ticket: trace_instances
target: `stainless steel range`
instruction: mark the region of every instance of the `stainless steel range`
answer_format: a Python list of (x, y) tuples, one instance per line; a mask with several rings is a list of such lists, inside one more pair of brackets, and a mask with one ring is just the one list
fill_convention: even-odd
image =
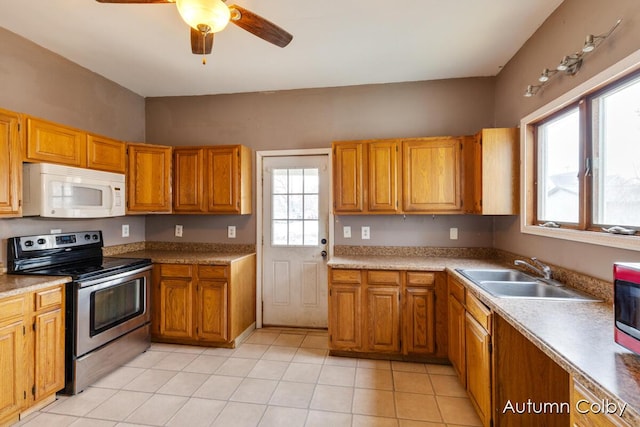
[(66, 285), (66, 360), (65, 365), (66, 375), (65, 394), (76, 394), (100, 378), (126, 363), (147, 349), (150, 344), (150, 322), (149, 297), (151, 263), (149, 259), (102, 257), (103, 238), (101, 230), (60, 234), (15, 237), (8, 239), (8, 271), (13, 274), (69, 276), (74, 280)]

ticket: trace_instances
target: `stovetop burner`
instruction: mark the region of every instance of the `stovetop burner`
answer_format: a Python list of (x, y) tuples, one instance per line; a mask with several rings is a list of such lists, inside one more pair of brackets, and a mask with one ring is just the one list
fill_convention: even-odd
[(71, 264), (59, 266), (53, 266), (24, 271), (24, 274), (63, 276), (71, 276), (74, 281), (87, 279), (105, 275), (109, 275), (134, 269), (151, 264), (148, 259), (104, 257), (101, 259), (93, 260), (86, 263)]
[(106, 257), (102, 256), (103, 239), (101, 231), (89, 231), (61, 234), (15, 237), (8, 239), (8, 273), (18, 274), (71, 276), (74, 281), (111, 275), (136, 269), (151, 264), (149, 259)]

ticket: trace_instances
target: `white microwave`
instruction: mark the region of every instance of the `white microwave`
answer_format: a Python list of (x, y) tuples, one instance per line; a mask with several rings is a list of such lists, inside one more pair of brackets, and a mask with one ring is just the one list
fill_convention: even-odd
[(24, 163), (23, 168), (23, 215), (59, 218), (95, 218), (121, 216), (125, 215), (125, 175), (121, 174), (67, 166), (44, 163)]

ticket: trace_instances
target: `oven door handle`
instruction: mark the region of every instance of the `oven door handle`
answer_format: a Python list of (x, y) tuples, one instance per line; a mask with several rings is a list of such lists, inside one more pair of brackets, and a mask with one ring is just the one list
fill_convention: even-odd
[(79, 288), (83, 288), (105, 283), (111, 283), (120, 279), (130, 279), (134, 276), (141, 273), (148, 271), (152, 269), (151, 265), (137, 269), (126, 271), (121, 273), (109, 276), (99, 278), (91, 280), (81, 281), (76, 282)]

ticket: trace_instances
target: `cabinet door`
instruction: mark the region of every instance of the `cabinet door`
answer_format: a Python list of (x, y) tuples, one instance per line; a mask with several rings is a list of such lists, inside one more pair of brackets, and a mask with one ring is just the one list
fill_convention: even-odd
[(227, 341), (228, 337), (227, 317), (227, 299), (228, 283), (225, 281), (200, 280), (198, 284), (196, 295), (197, 307), (197, 338), (201, 340), (212, 341)]
[(88, 168), (123, 174), (126, 172), (126, 145), (124, 142), (104, 137), (89, 134), (87, 137), (87, 166)]
[(482, 214), (489, 215), (518, 214), (519, 210), (519, 136), (517, 128), (495, 128), (491, 129), (483, 129), (479, 135), (478, 142), (482, 154), (476, 157), (481, 159), (481, 187), (480, 206)]
[(26, 375), (23, 369), (24, 364), (23, 347), (23, 321), (22, 320), (0, 327), (0, 391), (0, 423), (4, 423), (5, 420), (17, 421), (17, 415), (21, 408), (24, 402), (23, 394), (26, 389), (24, 382)]
[(448, 353), (449, 359), (460, 380), (462, 385), (466, 387), (466, 368), (465, 345), (465, 308), (457, 299), (449, 294), (448, 301)]
[(142, 144), (128, 144), (128, 167), (127, 176), (128, 180), (127, 193), (128, 204), (127, 213), (139, 213), (162, 212), (167, 213), (171, 211), (171, 147)]
[(160, 333), (162, 337), (185, 338), (191, 338), (194, 336), (193, 329), (194, 324), (193, 317), (194, 286), (191, 278), (162, 278), (160, 282)]
[(370, 212), (389, 213), (393, 213), (397, 211), (399, 207), (398, 199), (399, 157), (398, 151), (399, 145), (397, 141), (380, 141), (368, 143), (368, 209)]
[(400, 292), (399, 287), (369, 287), (367, 290), (367, 318), (366, 329), (368, 332), (368, 338), (367, 349), (371, 351), (394, 352), (400, 352), (400, 325), (399, 306)]
[(207, 161), (206, 165), (207, 173), (207, 198), (208, 210), (211, 212), (224, 213), (240, 213), (239, 186), (239, 147), (232, 147), (218, 148), (207, 149)]
[(432, 288), (407, 288), (405, 292), (404, 322), (406, 335), (405, 338), (405, 351), (409, 354), (427, 354), (434, 353), (436, 349), (435, 340), (435, 290)]
[(466, 343), (466, 355), (467, 367), (466, 371), (467, 379), (467, 390), (472, 403), (481, 419), (483, 426), (489, 427), (492, 418), (491, 405), (491, 356), (490, 352), (491, 338), (490, 334), (467, 312), (465, 325)]
[(195, 148), (191, 149), (175, 148), (173, 155), (174, 184), (173, 187), (173, 206), (174, 212), (192, 212), (199, 213), (206, 212), (207, 208), (205, 200), (205, 191), (204, 184), (205, 180), (204, 165), (204, 154), (205, 152), (203, 148)]
[(365, 155), (363, 151), (363, 143), (355, 142), (346, 142), (344, 143), (334, 143), (333, 148), (334, 153), (333, 160), (334, 195), (334, 212), (339, 213), (361, 213), (365, 211), (365, 178), (364, 174), (365, 162)]
[(30, 117), (28, 117), (27, 123), (26, 148), (24, 154), (25, 160), (40, 162), (46, 162), (62, 164), (78, 167), (86, 167), (86, 134), (80, 131), (50, 122)]
[(462, 206), (461, 179), (461, 141), (456, 138), (447, 138), (445, 139), (433, 139), (404, 141), (402, 150), (403, 156), (403, 208), (404, 212), (427, 213), (460, 213)]
[(361, 289), (360, 285), (341, 285), (332, 285), (330, 289), (329, 314), (329, 335), (331, 348), (337, 350), (360, 350), (362, 346), (361, 333), (362, 326), (361, 307)]
[(21, 180), (22, 154), (20, 145), (19, 126), (19, 116), (11, 112), (0, 110), (0, 216), (19, 216), (21, 212), (21, 203), (22, 185)]
[(37, 400), (60, 390), (64, 387), (65, 365), (65, 344), (64, 333), (65, 329), (62, 309), (59, 308), (51, 311), (36, 315), (35, 320), (35, 341), (34, 345), (35, 353), (35, 399)]

